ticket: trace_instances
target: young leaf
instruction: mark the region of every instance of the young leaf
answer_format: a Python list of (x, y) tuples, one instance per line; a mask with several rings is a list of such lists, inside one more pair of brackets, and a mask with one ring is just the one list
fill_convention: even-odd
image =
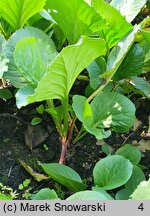
[[(31, 27), (26, 27), (26, 28), (18, 30), (10, 37), (5, 48), (4, 53), (6, 57), (7, 58), (9, 59), (8, 68), (8, 69), (7, 73), (4, 73), (4, 79), (8, 79), (12, 82), (10, 83), (17, 88), (20, 88), (29, 83), (27, 81), (19, 71), (14, 61), (14, 51), (17, 44), (21, 39), (29, 37), (34, 37), (38, 39), (42, 39), (46, 42), (44, 43), (48, 43), (51, 48), (53, 53), (57, 54), (53, 41), (49, 38), (49, 36), (45, 34), (42, 30)], [(44, 53), (44, 50), (43, 51)]]
[(145, 177), (143, 172), (138, 166), (134, 165), (133, 167), (133, 171), (131, 177), (125, 185), (125, 188), (130, 191), (130, 195), (131, 195), (140, 183), (145, 180)]
[(58, 122), (61, 122), (63, 118), (63, 107), (61, 106), (57, 106), (59, 107), (45, 109), (45, 111), (55, 118), (56, 120), (57, 118)]
[(126, 78), (128, 78), (132, 76), (136, 76), (141, 74), (143, 66), (144, 66), (144, 62), (145, 56), (142, 48), (137, 44), (136, 44), (131, 47), (131, 48), (124, 59), (124, 60), (116, 72), (114, 78), (116, 80), (120, 80)]
[(128, 0), (130, 1), (124, 0), (112, 0), (110, 4), (116, 8), (116, 9), (120, 11), (123, 16), (125, 16), (127, 21), (129, 22), (133, 21), (133, 20), (137, 15), (140, 11), (142, 7), (146, 4), (147, 0)]
[(85, 2), (82, 0), (56, 0), (54, 1), (48, 0), (46, 6), (47, 9), (50, 10), (50, 14), (52, 17), (57, 23), (59, 27), (60, 27), (67, 38), (70, 44), (74, 44), (75, 43), (79, 40), (82, 35), (86, 35), (89, 36), (89, 35), (98, 31), (103, 28), (105, 28), (105, 24), (103, 20), (99, 14), (90, 6)]
[[(98, 139), (102, 139), (108, 135), (108, 131), (104, 132), (104, 128), (110, 128), (114, 131), (121, 132), (127, 132), (134, 122), (135, 116), (135, 109), (134, 105), (129, 99), (122, 95), (117, 93), (102, 93), (98, 95), (97, 95), (88, 107), (86, 104), (87, 104), (86, 98), (82, 96), (76, 95), (73, 98), (73, 108), (75, 112), (77, 117), (83, 124), (85, 128), (88, 132), (92, 134)], [(87, 112), (86, 109), (89, 109), (88, 114), (88, 116), (84, 114)]]
[(103, 152), (107, 155), (111, 155), (113, 150), (112, 146), (109, 145), (105, 143), (105, 144), (102, 145), (102, 152)]
[(31, 96), (27, 99), (28, 103), (32, 103), (36, 101), (40, 101), (50, 99), (58, 99), (63, 100), (68, 97), (70, 90), (76, 79), (83, 69), (87, 67), (94, 59), (101, 55), (104, 55), (106, 51), (105, 44), (105, 42), (101, 39), (97, 39), (89, 38), (85, 36), (77, 44), (69, 46), (63, 49), (62, 51), (52, 63), (49, 67), (48, 69), (48, 73), (42, 78), (37, 87), (35, 91), (35, 94)]
[(125, 17), (122, 16), (118, 10), (103, 0), (91, 0), (93, 6), (96, 10), (107, 22), (107, 28), (102, 30), (102, 32), (100, 32), (101, 37), (104, 37), (106, 41), (109, 48), (109, 49), (118, 43), (129, 31), (133, 28), (131, 24), (130, 24), (126, 21)]
[(117, 155), (121, 155), (126, 158), (130, 160), (130, 162), (134, 164), (138, 164), (140, 162), (141, 158), (141, 153), (139, 149), (137, 147), (130, 144), (127, 144), (123, 146), (117, 150), (115, 154)]
[(133, 193), (131, 196), (131, 199), (134, 200), (150, 200), (150, 179), (147, 181), (142, 181), (137, 188)]
[(114, 156), (108, 156), (105, 158), (100, 160), (95, 166), (93, 171), (94, 181), (95, 185), (96, 185), (105, 190), (110, 190), (119, 187), (123, 185), (128, 181), (132, 174), (133, 165), (130, 162), (130, 161), (121, 156), (117, 155), (112, 155)]
[(45, 108), (43, 104), (41, 104), (41, 105), (36, 108), (36, 109), (39, 114), (43, 114), (45, 110)]
[(31, 17), (42, 10), (46, 1), (47, 0), (18, 0), (4, 0), (6, 1), (0, 0), (0, 15), (12, 26), (14, 30), (21, 28), (22, 28), (29, 18)]
[(67, 200), (108, 200), (108, 197), (101, 193), (94, 191), (87, 191), (89, 190), (85, 191), (78, 192), (74, 194), (67, 198)]
[(38, 117), (36, 117), (32, 119), (31, 124), (32, 125), (36, 125), (41, 123), (42, 121), (42, 119)]
[(55, 163), (47, 164), (41, 163), (43, 164), (40, 164), (45, 172), (52, 178), (56, 181), (70, 189), (74, 191), (78, 191), (83, 190), (86, 188), (86, 185), (82, 183), (82, 181), (79, 175), (72, 169), (71, 168), (64, 165)]
[(39, 192), (32, 196), (32, 200), (59, 200), (59, 199), (55, 191), (48, 188), (43, 188), (45, 189), (41, 189)]

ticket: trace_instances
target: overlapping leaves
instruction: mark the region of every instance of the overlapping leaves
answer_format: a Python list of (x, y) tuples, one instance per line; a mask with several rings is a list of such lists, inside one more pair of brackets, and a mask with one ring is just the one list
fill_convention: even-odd
[(87, 3), (82, 0), (56, 0), (54, 1), (48, 0), (46, 6), (47, 9), (50, 10), (50, 14), (52, 17), (60, 27), (67, 38), (70, 44), (75, 44), (73, 43), (79, 42), (78, 41), (82, 35), (86, 35), (89, 36), (89, 35), (99, 31), (100, 29), (105, 28), (105, 23), (101, 16), (95, 11), (93, 7), (89, 6)]
[(35, 94), (31, 96), (27, 99), (28, 103), (32, 103), (36, 101), (40, 101), (50, 99), (59, 99), (62, 101), (66, 98), (68, 97), (69, 92), (72, 87), (73, 84), (78, 76), (84, 68), (88, 65), (96, 58), (101, 55), (104, 55), (106, 51), (105, 44), (105, 42), (101, 39), (95, 39), (89, 38), (85, 36), (77, 44), (69, 46), (63, 49), (62, 51), (52, 63), (49, 67), (48, 70), (47, 74), (42, 78), (37, 87), (35, 91)]
[(83, 123), (83, 125), (88, 132), (94, 135), (97, 139), (101, 139), (105, 138), (110, 135), (110, 131), (104, 131), (104, 128), (111, 129), (118, 132), (125, 132), (129, 130), (133, 123), (135, 118), (135, 109), (134, 105), (129, 99), (124, 96), (117, 93), (101, 93), (95, 97), (91, 104), (88, 103), (86, 98), (82, 96), (77, 95), (73, 97), (73, 108), (76, 114), (78, 119)]
[(118, 10), (103, 0), (91, 0), (93, 6), (98, 13), (106, 20), (107, 24), (107, 28), (102, 30), (100, 33), (101, 37), (104, 37), (107, 42), (107, 46), (110, 48), (117, 44), (123, 37), (126, 34), (133, 28), (131, 24), (130, 24), (126, 21), (125, 17), (122, 16)]

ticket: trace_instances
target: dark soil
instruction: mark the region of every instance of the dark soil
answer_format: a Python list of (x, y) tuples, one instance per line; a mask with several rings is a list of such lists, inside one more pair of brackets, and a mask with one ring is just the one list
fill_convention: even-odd
[[(29, 126), (32, 118), (37, 114), (34, 107), (28, 107), (17, 112), (15, 111), (17, 110), (14, 104), (9, 101), (5, 102), (1, 100), (1, 108), (0, 119), (0, 177), (0, 181), (4, 185), (8, 185), (14, 189), (17, 189), (20, 183), (21, 183), (27, 178), (32, 178), (23, 168), (20, 164), (18, 160), (20, 159), (24, 161), (37, 171), (41, 170), (39, 166), (37, 165), (37, 161), (44, 162), (48, 162), (56, 160), (55, 156), (57, 159), (60, 146), (58, 138), (58, 134), (55, 131), (54, 125), (50, 122), (48, 122), (51, 127), (51, 134), (47, 129), (47, 133), (49, 133), (49, 137), (40, 145), (37, 148), (33, 146), (28, 146), (25, 140), (25, 134), (28, 135), (30, 141), (30, 132), (27, 127)], [(47, 122), (43, 122), (40, 126), (39, 134), (35, 131), (36, 135), (35, 140), (40, 140), (43, 135), (42, 132), (46, 133), (45, 132), (46, 130), (43, 123), (47, 124)], [(46, 146), (47, 148), (43, 147)], [(34, 145), (34, 139), (33, 142)]]
[[(27, 172), (20, 164), (18, 160), (20, 159), (25, 161), (29, 165), (37, 172), (43, 172), (40, 167), (37, 163), (37, 161), (49, 163), (50, 162), (58, 162), (60, 151), (60, 147), (59, 138), (52, 121), (49, 116), (43, 116), (43, 121), (38, 129), (39, 133), (35, 130), (32, 131), (32, 140), (34, 135), (35, 140), (42, 140), (41, 137), (48, 133), (48, 138), (44, 139), (40, 145), (36, 146), (29, 146), (25, 141), (25, 134), (30, 136), (30, 132), (28, 128), (33, 117), (37, 117), (38, 115), (35, 109), (37, 105), (36, 103), (34, 106), (29, 106), (20, 110), (17, 109), (13, 100), (5, 102), (2, 99), (0, 102), (0, 180), (3, 184), (11, 187), (14, 189), (18, 189), (19, 184), (28, 178), (32, 179), (31, 183), (34, 191), (44, 186), (48, 183), (43, 182), (37, 183)], [(100, 143), (96, 141), (94, 137), (88, 134), (85, 138), (74, 145), (72, 144), (70, 145), (66, 159), (66, 164), (76, 170), (80, 175), (82, 179), (87, 179), (90, 185), (92, 178), (92, 171), (97, 161), (106, 156), (102, 151)], [(149, 114), (150, 101), (146, 100), (140, 101), (136, 101), (138, 108), (136, 113), (137, 117), (142, 123), (142, 124), (138, 130), (134, 132), (132, 130), (128, 133), (124, 134), (120, 134), (113, 132), (111, 136), (104, 141), (115, 149), (116, 149), (125, 143), (132, 143), (136, 141), (140, 141), (143, 137), (143, 132), (148, 130), (148, 118)], [(141, 164), (147, 167), (146, 171), (146, 177), (150, 171), (150, 152), (147, 151), (143, 156), (144, 156), (141, 161)], [(48, 123), (49, 127), (45, 127)], [(143, 138), (148, 140), (148, 137)]]

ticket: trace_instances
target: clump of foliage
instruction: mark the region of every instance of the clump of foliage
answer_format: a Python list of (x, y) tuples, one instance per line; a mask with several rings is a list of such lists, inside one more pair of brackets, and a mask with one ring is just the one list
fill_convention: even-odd
[[(67, 146), (72, 140), (72, 134), (77, 117), (82, 123), (82, 127), (75, 141), (83, 137), (86, 131), (92, 134), (98, 139), (102, 139), (110, 136), (111, 130), (119, 132), (125, 132), (129, 130), (134, 123), (135, 115), (135, 108), (133, 103), (126, 97), (123, 94), (137, 91), (149, 98), (149, 85), (144, 79), (137, 77), (144, 71), (145, 72), (150, 68), (147, 64), (149, 58), (147, 46), (149, 46), (149, 18), (147, 18), (138, 25), (133, 26), (131, 23), (147, 1), (136, 1), (132, 4), (120, 1), (113, 1), (109, 4), (103, 0), (95, 0), (89, 1), (79, 0), (75, 1), (57, 0), (53, 2), (48, 0), (38, 1), (32, 1), (26, 0), (18, 5), (16, 0), (12, 1), (13, 10), (10, 10), (10, 6), (6, 3), (1, 3), (0, 9), (1, 19), (1, 31), (4, 36), (1, 35), (1, 56), (3, 64), (2, 71), (2, 76), (5, 80), (9, 79), (12, 85), (18, 89), (16, 96), (16, 102), (18, 109), (31, 103), (37, 102), (46, 101), (46, 105), (44, 111), (51, 115), (55, 123), (62, 145), (62, 151), (59, 163), (64, 163)], [(70, 98), (70, 92), (79, 74), (87, 68), (90, 80), (90, 85), (92, 89), (89, 97), (85, 96), (75, 95)], [(127, 6), (128, 10), (121, 10)], [(4, 38), (10, 38), (6, 41)], [(29, 9), (29, 13), (25, 12)], [(67, 17), (66, 10), (68, 11)]]
[[(37, 102), (43, 102), (42, 110), (37, 108), (41, 114), (46, 111), (53, 119), (60, 137), (62, 148), (59, 163), (64, 163), (68, 145), (76, 142), (84, 136), (88, 132), (101, 140), (110, 136), (112, 131), (123, 133), (129, 131), (135, 120), (135, 114), (136, 108), (130, 98), (133, 94), (139, 94), (146, 98), (150, 98), (150, 86), (145, 77), (150, 68), (150, 17), (147, 16), (136, 23), (136, 18), (140, 11), (149, 7), (149, 2), (145, 0), (126, 1), (118, 0), (113, 0), (108, 2), (103, 0), (57, 0), (53, 1), (49, 0), (19, 0), (11, 0), (9, 5), (6, 1), (0, 0), (0, 77), (5, 88), (5, 81), (9, 81), (16, 89), (16, 104), (19, 109), (30, 104)], [(135, 172), (141, 172), (136, 165), (139, 161), (127, 161), (125, 152), (123, 158), (118, 151), (118, 155), (106, 157), (96, 165), (103, 169), (108, 163), (110, 167), (114, 163), (114, 168), (120, 162), (125, 165), (127, 170), (116, 186), (113, 181), (110, 185), (105, 185), (97, 180), (96, 167), (94, 170), (94, 179), (96, 186), (100, 187), (100, 190), (110, 190), (125, 184)], [(68, 177), (63, 177), (63, 183), (67, 184), (71, 189), (83, 190), (85, 187), (80, 178), (75, 172), (70, 170), (75, 179), (68, 179)], [(71, 90), (76, 84), (76, 80), (80, 80), (80, 84), (76, 88), (82, 88), (82, 79), (89, 82), (82, 96)], [(45, 169), (58, 169), (58, 173), (52, 172), (56, 181), (59, 177), (58, 174), (62, 168), (67, 171), (72, 168), (58, 166), (60, 165), (53, 164), (49, 165), (41, 165)], [(0, 93), (0, 97), (5, 99), (13, 97), (11, 93), (5, 89), (1, 89)], [(122, 196), (122, 194), (129, 194), (128, 186), (116, 196)], [(32, 120), (33, 125), (37, 124), (41, 122), (41, 118), (37, 118)], [(78, 118), (82, 125), (80, 129), (75, 126)], [(78, 134), (73, 141), (73, 134), (75, 128)], [(54, 191), (51, 191), (52, 196), (56, 198)], [(107, 194), (105, 191), (103, 197)]]

